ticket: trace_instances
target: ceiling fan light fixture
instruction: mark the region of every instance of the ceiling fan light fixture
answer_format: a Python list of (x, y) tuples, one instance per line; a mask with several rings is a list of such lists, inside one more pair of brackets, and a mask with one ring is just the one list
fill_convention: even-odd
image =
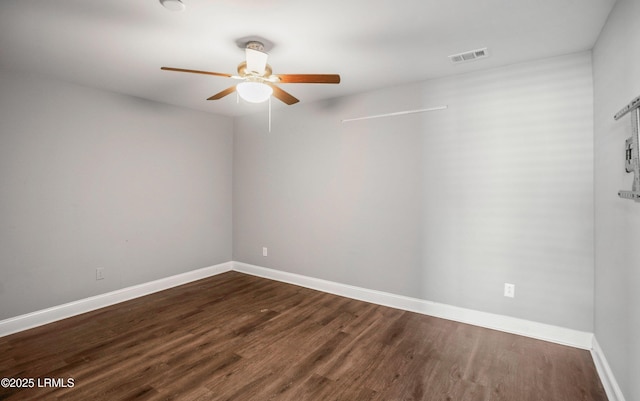
[(273, 92), (272, 87), (266, 84), (259, 82), (248, 81), (239, 83), (236, 87), (236, 90), (241, 98), (249, 102), (254, 103), (261, 103), (269, 99)]

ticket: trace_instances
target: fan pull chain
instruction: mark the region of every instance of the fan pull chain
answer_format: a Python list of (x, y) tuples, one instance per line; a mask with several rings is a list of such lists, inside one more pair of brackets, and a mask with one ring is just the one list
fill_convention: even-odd
[(269, 98), (269, 113), (268, 128), (269, 134), (271, 131), (271, 95)]

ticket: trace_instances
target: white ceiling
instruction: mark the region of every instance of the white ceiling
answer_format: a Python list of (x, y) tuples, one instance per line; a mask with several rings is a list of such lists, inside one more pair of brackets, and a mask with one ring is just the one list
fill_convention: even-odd
[[(414, 81), (418, 81), (591, 49), (616, 0), (237, 0), (182, 0), (187, 8), (181, 12), (168, 11), (155, 0), (0, 0), (0, 68), (48, 75), (58, 79), (217, 114), (239, 115), (254, 111), (263, 105), (236, 104), (236, 97), (232, 95), (217, 101), (206, 101), (207, 97), (237, 83), (229, 78), (161, 71), (162, 66), (235, 73), (237, 64), (244, 60), (244, 52), (237, 44), (238, 39), (256, 36), (272, 42), (268, 60), (275, 73), (339, 73), (343, 79), (340, 85), (284, 84), (280, 86), (305, 103)], [(454, 66), (446, 56), (487, 46), (491, 57)]]

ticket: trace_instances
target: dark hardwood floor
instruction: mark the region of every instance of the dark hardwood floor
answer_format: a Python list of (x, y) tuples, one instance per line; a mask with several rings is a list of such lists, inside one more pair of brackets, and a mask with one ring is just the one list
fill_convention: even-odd
[(450, 400), (567, 401), (607, 400), (589, 352), (546, 342), (371, 304), (234, 272), (213, 277), (5, 337), (0, 338), (0, 378), (34, 378), (34, 388), (0, 388), (0, 400), (249, 400), (254, 401), (357, 400)]

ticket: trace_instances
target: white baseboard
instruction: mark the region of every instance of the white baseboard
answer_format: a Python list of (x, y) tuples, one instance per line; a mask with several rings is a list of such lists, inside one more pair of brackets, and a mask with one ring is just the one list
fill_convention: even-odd
[(620, 389), (602, 350), (592, 333), (585, 332), (501, 315), (484, 312), (358, 287), (238, 262), (226, 262), (220, 264), (188, 272), (95, 296), (0, 321), (0, 337), (32, 328), (146, 295), (198, 280), (233, 270), (243, 273), (253, 275), (381, 305), (474, 325), (583, 349), (590, 350), (599, 375), (610, 401), (626, 401)]
[(145, 283), (102, 294), (57, 306), (0, 321), (0, 337), (70, 317), (132, 299), (208, 277), (232, 270), (233, 262), (227, 262), (220, 264), (203, 268)]
[(592, 357), (602, 383), (607, 395), (609, 401), (625, 401), (624, 396), (615, 378), (602, 349), (594, 336), (593, 341), (593, 345), (591, 351)]
[(587, 350), (591, 350), (593, 343), (593, 334), (566, 328), (526, 320), (507, 316), (478, 311), (379, 291), (304, 276), (239, 262), (233, 262), (233, 270), (244, 273), (297, 285), (321, 291), (377, 304), (478, 326), (570, 346)]
[(502, 331), (584, 349), (591, 350), (594, 344), (593, 334), (556, 326), (495, 314), (468, 309), (339, 283), (300, 275), (239, 262), (226, 262), (220, 264), (125, 288), (0, 321), (0, 337), (108, 306), (232, 270), (279, 281), (368, 302)]

